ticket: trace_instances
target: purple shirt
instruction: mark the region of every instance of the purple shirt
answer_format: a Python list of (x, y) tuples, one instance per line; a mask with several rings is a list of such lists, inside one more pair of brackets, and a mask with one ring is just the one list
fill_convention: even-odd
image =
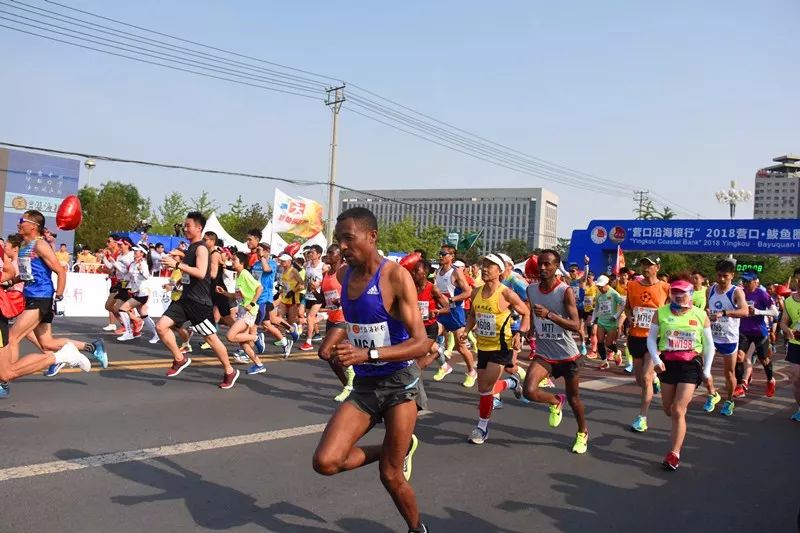
[[(742, 318), (740, 324), (740, 334), (745, 336), (756, 337), (765, 337), (769, 332), (765, 316), (752, 316), (750, 317)], [(746, 302), (751, 306), (758, 310), (768, 310), (775, 304), (767, 291), (763, 287), (759, 287), (752, 293), (744, 291)]]

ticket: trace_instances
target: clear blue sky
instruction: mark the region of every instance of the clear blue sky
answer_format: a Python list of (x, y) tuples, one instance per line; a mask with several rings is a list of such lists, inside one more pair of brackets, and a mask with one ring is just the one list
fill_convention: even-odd
[[(777, 155), (800, 151), (800, 131), (797, 126), (800, 42), (797, 38), (800, 4), (795, 0), (748, 1), (602, 2), (514, 2), (412, 1), (391, 4), (188, 0), (121, 2), (62, 0), (70, 5), (191, 39), (347, 80), (474, 132), (547, 160), (656, 191), (713, 219), (728, 216), (712, 194), (733, 179), (752, 190), (754, 172)], [(48, 42), (0, 28), (3, 62), (0, 87), (0, 140), (27, 144), (305, 179), (326, 180), (331, 115), (322, 103), (203, 78)], [(339, 182), (356, 188), (545, 186), (561, 196), (559, 235), (566, 236), (592, 218), (627, 218), (634, 204), (625, 192), (617, 199), (565, 187), (465, 157), (348, 113), (346, 104), (341, 116)], [(196, 197), (204, 188), (225, 204), (237, 196), (272, 201), (273, 184), (99, 163), (93, 181), (112, 179), (135, 182), (156, 204), (172, 189)], [(322, 187), (285, 189), (323, 200)], [(24, 1), (52, 8), (40, 0)], [(751, 216), (751, 205), (739, 212)]]

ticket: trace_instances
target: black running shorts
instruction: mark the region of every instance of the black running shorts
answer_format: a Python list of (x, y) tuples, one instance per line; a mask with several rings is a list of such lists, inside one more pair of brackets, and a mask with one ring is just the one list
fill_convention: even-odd
[(213, 318), (213, 311), (211, 306), (183, 298), (182, 299), (171, 303), (163, 315), (172, 320), (178, 327), (188, 321), (196, 332), (200, 335), (205, 337), (216, 334), (217, 330)]
[(348, 399), (360, 410), (371, 416), (373, 425), (383, 420), (384, 415), (388, 409), (407, 401), (416, 401), (418, 411), (427, 407), (427, 398), (423, 387), (420, 367), (415, 363), (388, 376), (356, 376), (353, 383), (354, 388)]

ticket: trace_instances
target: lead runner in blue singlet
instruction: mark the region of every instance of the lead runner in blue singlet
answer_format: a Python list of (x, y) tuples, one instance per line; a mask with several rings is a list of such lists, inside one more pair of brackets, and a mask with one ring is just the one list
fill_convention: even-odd
[[(313, 467), (319, 474), (332, 475), (379, 461), (380, 479), (407, 523), (410, 532), (427, 532), (425, 526), (421, 523), (415, 494), (409, 482), (412, 467), (411, 460), (419, 441), (413, 434), (418, 410), (424, 408), (426, 401), (419, 368), (415, 361), (428, 353), (432, 342), (427, 336), (419, 310), (415, 285), (407, 270), (381, 257), (377, 249), (378, 230), (375, 215), (365, 207), (345, 210), (337, 219), (335, 233), (341, 252), (348, 264), (337, 271), (337, 278), (342, 285), (341, 300), (347, 330), (336, 328), (328, 330), (319, 352), (321, 358), (334, 360), (343, 366), (353, 366), (355, 372), (354, 389), (346, 402), (339, 406), (326, 427), (313, 457)], [(376, 423), (384, 421), (386, 432), (382, 445), (358, 447), (357, 443)]]

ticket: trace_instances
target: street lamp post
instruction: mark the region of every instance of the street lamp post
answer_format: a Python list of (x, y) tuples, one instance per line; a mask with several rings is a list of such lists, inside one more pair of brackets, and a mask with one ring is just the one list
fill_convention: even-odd
[(87, 159), (84, 164), (84, 165), (87, 170), (87, 177), (86, 181), (85, 186), (90, 186), (91, 184), (92, 171), (96, 166), (96, 162), (92, 159)]
[(721, 190), (716, 192), (715, 195), (718, 201), (722, 204), (728, 204), (730, 211), (730, 218), (733, 219), (735, 218), (737, 204), (748, 201), (752, 198), (752, 192), (744, 189), (736, 189), (736, 183), (733, 179), (730, 183), (730, 188)]

